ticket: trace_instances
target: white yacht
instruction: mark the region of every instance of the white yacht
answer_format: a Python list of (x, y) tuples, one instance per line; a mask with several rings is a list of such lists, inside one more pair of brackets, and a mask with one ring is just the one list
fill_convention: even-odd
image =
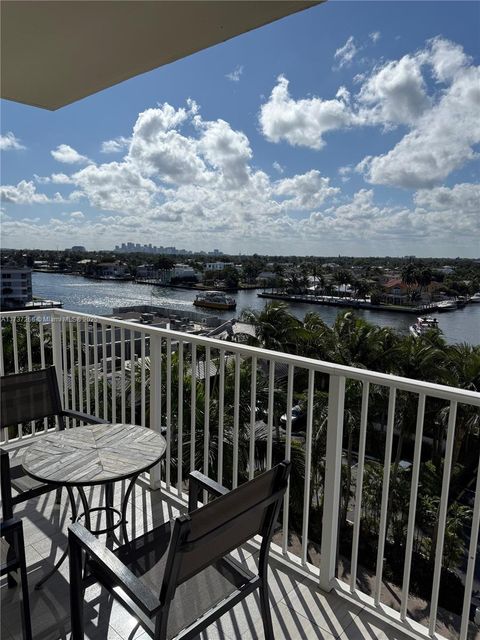
[(438, 302), (437, 307), (439, 311), (452, 311), (457, 309), (457, 302), (454, 300), (445, 300), (445, 301)]
[(220, 291), (205, 291), (197, 295), (195, 301), (192, 303), (196, 306), (224, 310), (231, 310), (236, 308), (236, 300), (232, 297), (228, 296), (224, 293)]
[(409, 327), (410, 333), (415, 337), (419, 337), (424, 335), (428, 332), (434, 330), (432, 331), (441, 332), (438, 324), (438, 320), (430, 316), (417, 317), (417, 322)]
[(472, 303), (480, 303), (480, 292), (477, 292), (470, 297), (469, 302)]

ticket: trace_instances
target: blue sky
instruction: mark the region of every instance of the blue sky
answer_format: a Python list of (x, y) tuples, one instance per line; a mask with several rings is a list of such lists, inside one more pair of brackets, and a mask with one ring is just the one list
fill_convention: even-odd
[(314, 255), (480, 256), (478, 158), (480, 137), (479, 2), (337, 2), (333, 0), (126, 82), (52, 113), (2, 100), (2, 246), (20, 248), (61, 248), (82, 243), (89, 249), (110, 249), (121, 241), (148, 242), (197, 250), (219, 248), (226, 252)]

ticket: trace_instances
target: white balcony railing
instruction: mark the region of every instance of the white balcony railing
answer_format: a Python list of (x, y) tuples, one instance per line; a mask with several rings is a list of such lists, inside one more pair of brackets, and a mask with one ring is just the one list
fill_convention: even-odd
[[(183, 500), (186, 474), (196, 468), (232, 487), (253, 476), (257, 470), (270, 467), (280, 456), (292, 459), (294, 468), (283, 511), (283, 530), (276, 538), (275, 553), (304, 572), (317, 576), (322, 589), (342, 589), (413, 634), (433, 637), (438, 633), (443, 556), (456, 428), (464, 411), (479, 411), (480, 397), (478, 393), (285, 354), (129, 322), (58, 310), (2, 313), (2, 339), (0, 343), (0, 371), (2, 375), (55, 364), (64, 407), (91, 413), (112, 422), (133, 422), (164, 432), (167, 442), (165, 461), (150, 473), (153, 488), (159, 487)], [(415, 541), (418, 536), (418, 489), (426, 426), (430, 426), (433, 405), (447, 416), (446, 435), (439, 444), (444, 462), (437, 516), (437, 534), (432, 536), (433, 560), (429, 613), (423, 626), (408, 615)], [(392, 474), (398, 470), (391, 460), (401, 412), (414, 406), (415, 423), (406, 531), (401, 551), (404, 557), (398, 611), (382, 603), (386, 547), (391, 529)], [(370, 463), (367, 442), (372, 433), (383, 449), (378, 465), (381, 475), (376, 558), (371, 590), (360, 579), (365, 467)], [(480, 521), (480, 473), (477, 466), (473, 510), (466, 547), (463, 602), (456, 631), (462, 640), (472, 631), (469, 621)], [(343, 507), (351, 530), (350, 570), (347, 582), (338, 578), (339, 522)], [(10, 442), (34, 437), (50, 427), (47, 419), (42, 426), (34, 423), (5, 435)], [(291, 408), (300, 398), (304, 407), (303, 435), (298, 435)], [(351, 496), (342, 489), (346, 473), (353, 474)], [(347, 422), (357, 435), (348, 441)]]

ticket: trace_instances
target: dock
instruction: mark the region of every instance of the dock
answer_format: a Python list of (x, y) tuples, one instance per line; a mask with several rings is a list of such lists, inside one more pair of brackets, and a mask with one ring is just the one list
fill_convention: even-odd
[(256, 295), (261, 298), (282, 300), (286, 302), (332, 306), (340, 307), (350, 309), (360, 309), (417, 314), (421, 314), (438, 310), (438, 304), (432, 303), (413, 307), (398, 305), (374, 304), (368, 301), (349, 298), (344, 298), (332, 296), (298, 295), (293, 295), (289, 294), (261, 292)]

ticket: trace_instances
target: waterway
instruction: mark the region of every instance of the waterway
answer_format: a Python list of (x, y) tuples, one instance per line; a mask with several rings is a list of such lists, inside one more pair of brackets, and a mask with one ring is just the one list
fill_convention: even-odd
[[(178, 311), (194, 309), (192, 303), (196, 295), (196, 291), (184, 289), (174, 289), (128, 282), (97, 281), (66, 274), (54, 274), (35, 272), (32, 279), (34, 296), (62, 301), (64, 309), (97, 315), (110, 315), (113, 308), (138, 304), (149, 304), (170, 308)], [(436, 317), (448, 343), (465, 342), (480, 344), (480, 304), (471, 304), (457, 311), (431, 314)], [(370, 322), (382, 326), (390, 326), (405, 335), (415, 318), (412, 314), (356, 309), (356, 313)], [(239, 316), (242, 310), (247, 308), (262, 310), (268, 300), (257, 297), (257, 290), (245, 290), (236, 292), (237, 308), (235, 313), (215, 310), (210, 314), (227, 319), (234, 315)], [(289, 303), (292, 313), (301, 320), (308, 311), (317, 312), (327, 324), (331, 325), (342, 309), (327, 306)], [(201, 310), (208, 314), (209, 310)]]

